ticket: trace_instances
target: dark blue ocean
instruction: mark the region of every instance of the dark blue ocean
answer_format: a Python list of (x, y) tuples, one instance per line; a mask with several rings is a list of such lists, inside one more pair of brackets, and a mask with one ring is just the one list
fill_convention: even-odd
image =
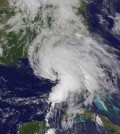
[[(48, 105), (45, 101), (47, 98), (52, 86), (54, 86), (55, 83), (53, 83), (48, 80), (40, 78), (37, 78), (34, 74), (32, 69), (30, 68), (29, 63), (27, 59), (19, 59), (18, 64), (19, 62), (19, 67), (15, 66), (11, 66), (11, 67), (0, 65), (0, 119), (1, 117), (0, 124), (0, 134), (16, 134), (18, 127), (19, 123), (24, 122), (29, 122), (33, 120), (37, 120), (40, 121), (44, 120), (44, 118), (46, 111), (49, 106)], [(41, 113), (39, 112), (42, 111)]]
[[(18, 60), (19, 66), (12, 66), (11, 67), (0, 65), (0, 125), (0, 134), (16, 134), (19, 124), (23, 122), (29, 122), (33, 120), (37, 120), (40, 121), (44, 120), (44, 117), (48, 107), (49, 107), (46, 101), (48, 94), (51, 90), (51, 88), (57, 83), (54, 83), (48, 80), (40, 78), (34, 75), (33, 71), (30, 66), (28, 60), (29, 59), (20, 59)], [(119, 0), (107, 0), (106, 1), (107, 5), (106, 5), (102, 3), (106, 0), (95, 0), (94, 1), (90, 0), (91, 1), (88, 7), (88, 12), (87, 16), (84, 16), (88, 21), (90, 24), (90, 31), (92, 35), (97, 34), (102, 37), (105, 43), (117, 49), (119, 51), (116, 53), (120, 58), (120, 38), (113, 34), (111, 30), (114, 24), (114, 20), (107, 15), (110, 15), (115, 16), (116, 12), (120, 13), (120, 4)], [(118, 124), (119, 125), (120, 125), (119, 118), (118, 119), (110, 115), (111, 114), (101, 111), (94, 103), (93, 105), (93, 112), (104, 115), (110, 118), (113, 122)], [(116, 107), (120, 107), (120, 95), (115, 95), (115, 94), (111, 97), (114, 99), (112, 103), (111, 101), (107, 101), (108, 105), (111, 103), (109, 110), (112, 111), (111, 107), (113, 102)], [(94, 130), (94, 124), (89, 122), (86, 122), (86, 126), (89, 126), (88, 129), (85, 134), (89, 134), (89, 128), (92, 132), (92, 134), (97, 134), (97, 131), (92, 131), (91, 128)], [(99, 23), (99, 19), (98, 14), (99, 14), (105, 19), (106, 23), (103, 25)], [(118, 86), (120, 86), (120, 81), (118, 81)], [(117, 117), (118, 113), (116, 116)]]
[[(91, 1), (87, 8), (88, 12), (89, 13), (85, 16), (88, 21), (90, 24), (90, 32), (93, 34), (97, 34), (103, 38), (104, 42), (113, 47), (119, 50), (119, 53), (117, 54), (120, 54), (120, 37), (117, 37), (112, 31), (113, 25), (114, 27), (114, 22), (113, 18), (109, 17), (110, 16), (116, 17), (115, 16), (116, 13), (120, 13), (120, 1), (118, 0), (89, 0)], [(105, 21), (103, 25), (102, 23), (101, 25), (99, 15), (101, 15)]]

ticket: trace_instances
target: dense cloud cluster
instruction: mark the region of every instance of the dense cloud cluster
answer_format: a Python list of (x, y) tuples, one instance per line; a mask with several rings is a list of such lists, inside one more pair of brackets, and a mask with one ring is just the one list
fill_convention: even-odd
[(115, 50), (113, 50), (103, 43), (101, 39), (94, 35), (94, 37), (90, 34), (82, 23), (83, 19), (82, 16), (76, 14), (77, 9), (80, 5), (79, 0), (73, 1), (67, 0), (65, 1), (40, 1), (44, 11), (44, 7), (49, 4), (52, 5), (49, 10), (49, 12), (43, 12), (44, 16), (50, 15), (54, 20), (51, 27), (52, 28), (44, 27), (41, 32), (33, 43), (29, 49), (29, 53), (31, 65), (35, 71), (38, 76), (49, 79), (53, 81), (58, 80), (58, 84), (54, 87), (53, 87), (52, 91), (49, 96), (49, 101), (56, 103), (60, 103), (68, 98), (69, 93), (74, 93), (78, 92), (79, 93), (83, 90), (87, 90), (92, 94), (98, 91), (106, 91), (113, 92), (117, 91), (117, 80), (119, 76), (119, 63), (117, 57), (114, 53)]
[[(119, 69), (120, 65), (115, 54), (116, 50), (107, 46), (107, 44), (104, 44), (101, 38), (96, 35), (92, 35), (88, 32), (86, 27), (82, 23), (84, 19), (81, 15), (77, 15), (77, 11), (80, 5), (81, 4), (79, 0), (74, 0), (76, 1), (70, 0), (49, 0), (51, 1), (44, 0), (40, 0), (40, 6), (42, 7), (41, 11), (43, 22), (44, 20), (44, 25), (42, 28), (40, 33), (29, 48), (29, 58), (31, 65), (34, 70), (35, 74), (41, 77), (46, 78), (52, 81), (58, 81), (57, 85), (52, 88), (52, 92), (49, 95), (49, 102), (51, 102), (53, 107), (56, 103), (61, 103), (64, 101), (69, 100), (70, 94), (77, 94), (79, 95), (82, 91), (87, 90), (90, 94), (89, 96), (94, 96), (95, 93), (117, 92), (117, 82), (120, 73)], [(47, 16), (51, 17), (53, 21), (50, 27), (48, 27), (47, 22)], [(86, 104), (90, 102), (91, 97), (88, 97)], [(50, 129), (48, 132), (49, 133), (55, 131)], [(45, 7), (51, 5), (47, 9)]]

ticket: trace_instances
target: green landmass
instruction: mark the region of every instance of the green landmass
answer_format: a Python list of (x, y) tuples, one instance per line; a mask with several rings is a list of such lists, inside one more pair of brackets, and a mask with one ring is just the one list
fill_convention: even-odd
[[(99, 116), (103, 123), (104, 127), (112, 132), (114, 133), (112, 134), (120, 134), (120, 126), (116, 125), (113, 123), (107, 118), (105, 116), (99, 115)], [(96, 115), (89, 111), (85, 111), (84, 114), (81, 115), (81, 117), (84, 117), (82, 118), (87, 119), (95, 121)]]
[(43, 133), (45, 126), (46, 126), (44, 121), (40, 122), (41, 121), (32, 121), (34, 122), (25, 123), (21, 124), (20, 127), (19, 134), (43, 134)]
[(51, 27), (52, 23), (52, 17), (48, 16), (47, 15), (48, 26)]
[(101, 119), (103, 123), (104, 127), (111, 131), (115, 134), (120, 134), (120, 126), (113, 124), (110, 120), (103, 116), (100, 116)]
[(26, 58), (27, 56), (27, 51), (26, 44), (30, 44), (35, 37), (36, 37), (36, 33), (35, 30), (31, 30), (29, 25), (25, 27), (27, 28), (21, 29), (17, 32), (12, 31), (8, 31), (13, 27), (7, 24), (7, 23), (9, 19), (15, 15), (15, 12), (13, 7), (10, 7), (10, 6), (7, 0), (0, 0), (0, 25), (2, 25), (2, 28), (0, 30), (0, 46), (3, 50), (3, 54), (1, 58), (0, 56), (0, 63), (6, 65), (12, 66), (13, 65), (17, 65), (17, 59), (22, 58)]
[(10, 7), (10, 6), (7, 0), (0, 0), (0, 24), (1, 24), (5, 25), (10, 18), (14, 15), (15, 15), (15, 13), (13, 7)]
[(83, 24), (88, 27), (88, 30), (90, 28), (90, 24), (87, 19), (86, 17), (88, 13), (87, 9), (88, 3), (87, 1), (83, 0), (81, 0), (81, 6), (79, 8), (79, 12), (83, 15), (84, 19)]
[(86, 16), (87, 14), (87, 10), (88, 2), (87, 2), (83, 0), (81, 0), (81, 6), (79, 8), (79, 12), (83, 14), (83, 16)]
[[(25, 27), (27, 28), (24, 30), (23, 30), (21, 29), (18, 33), (12, 32), (14, 31), (7, 33), (6, 30), (1, 30), (0, 32), (3, 40), (0, 42), (2, 42), (3, 54), (1, 58), (0, 56), (0, 61), (2, 64), (9, 65), (13, 65), (17, 64), (17, 59), (22, 58), (26, 58), (27, 56), (27, 50), (25, 44), (26, 46), (26, 42), (29, 43), (33, 40), (34, 37), (35, 39), (36, 34), (33, 30), (32, 32), (29, 27)], [(24, 31), (27, 33), (23, 36)]]
[(95, 114), (93, 114), (93, 113), (89, 111), (85, 111), (84, 114), (80, 115), (86, 119), (93, 120), (95, 121)]

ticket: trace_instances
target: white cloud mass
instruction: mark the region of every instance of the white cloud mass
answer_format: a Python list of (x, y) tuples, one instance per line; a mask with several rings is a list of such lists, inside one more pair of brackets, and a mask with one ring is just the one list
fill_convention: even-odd
[[(117, 57), (112, 49), (102, 42), (102, 40), (88, 33), (85, 27), (82, 22), (83, 20), (82, 16), (76, 14), (80, 4), (79, 0), (48, 0), (50, 1), (44, 0), (40, 0), (42, 8), (42, 15), (45, 22), (48, 15), (52, 17), (54, 21), (52, 23), (51, 28), (46, 25), (42, 28), (41, 32), (33, 43), (29, 49), (29, 57), (31, 65), (35, 72), (35, 74), (41, 77), (49, 79), (53, 81), (59, 80), (58, 84), (52, 88), (52, 92), (49, 95), (49, 101), (53, 103), (60, 103), (66, 100), (70, 93), (74, 93), (78, 92), (79, 93), (83, 90), (88, 90), (92, 94), (99, 91), (100, 92), (104, 91), (113, 92), (117, 91), (117, 79), (120, 73), (119, 68), (119, 63)], [(49, 8), (44, 8), (48, 5), (53, 5)]]
[(114, 21), (114, 25), (112, 29), (112, 32), (119, 36), (120, 34), (120, 13), (116, 13), (115, 18), (113, 16)]
[[(39, 77), (46, 78), (52, 81), (58, 80), (57, 85), (53, 87), (49, 95), (49, 100), (52, 104), (51, 110), (47, 112), (46, 118), (46, 122), (48, 127), (50, 127), (48, 121), (50, 116), (52, 116), (52, 109), (54, 109), (55, 104), (61, 103), (67, 100), (68, 106), (67, 113), (71, 112), (76, 113), (80, 110), (80, 105), (75, 107), (74, 102), (74, 96), (75, 94), (79, 95), (82, 92), (87, 90), (90, 93), (86, 95), (86, 97), (83, 105), (87, 105), (92, 103), (95, 94), (103, 93), (101, 94), (116, 92), (120, 89), (118, 89), (117, 81), (120, 75), (120, 64), (117, 55), (115, 54), (116, 50), (104, 43), (101, 38), (96, 35), (90, 34), (86, 28), (83, 23), (84, 18), (80, 15), (78, 15), (78, 9), (81, 4), (79, 0), (39, 0), (40, 4), (40, 9), (39, 13), (41, 14), (41, 19), (43, 24), (40, 28), (40, 33), (34, 41), (30, 46), (28, 51), (30, 64), (33, 69), (35, 74)], [(48, 25), (48, 16), (52, 18), (51, 26)], [(47, 134), (54, 134), (53, 130), (49, 129)], [(70, 128), (72, 121), (66, 125)], [(73, 97), (69, 96), (73, 95)]]
[(55, 129), (49, 129), (46, 134), (55, 134)]

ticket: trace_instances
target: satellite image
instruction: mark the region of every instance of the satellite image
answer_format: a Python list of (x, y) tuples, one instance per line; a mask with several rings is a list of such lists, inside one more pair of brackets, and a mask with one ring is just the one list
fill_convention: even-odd
[(120, 0), (0, 0), (0, 134), (120, 134)]

